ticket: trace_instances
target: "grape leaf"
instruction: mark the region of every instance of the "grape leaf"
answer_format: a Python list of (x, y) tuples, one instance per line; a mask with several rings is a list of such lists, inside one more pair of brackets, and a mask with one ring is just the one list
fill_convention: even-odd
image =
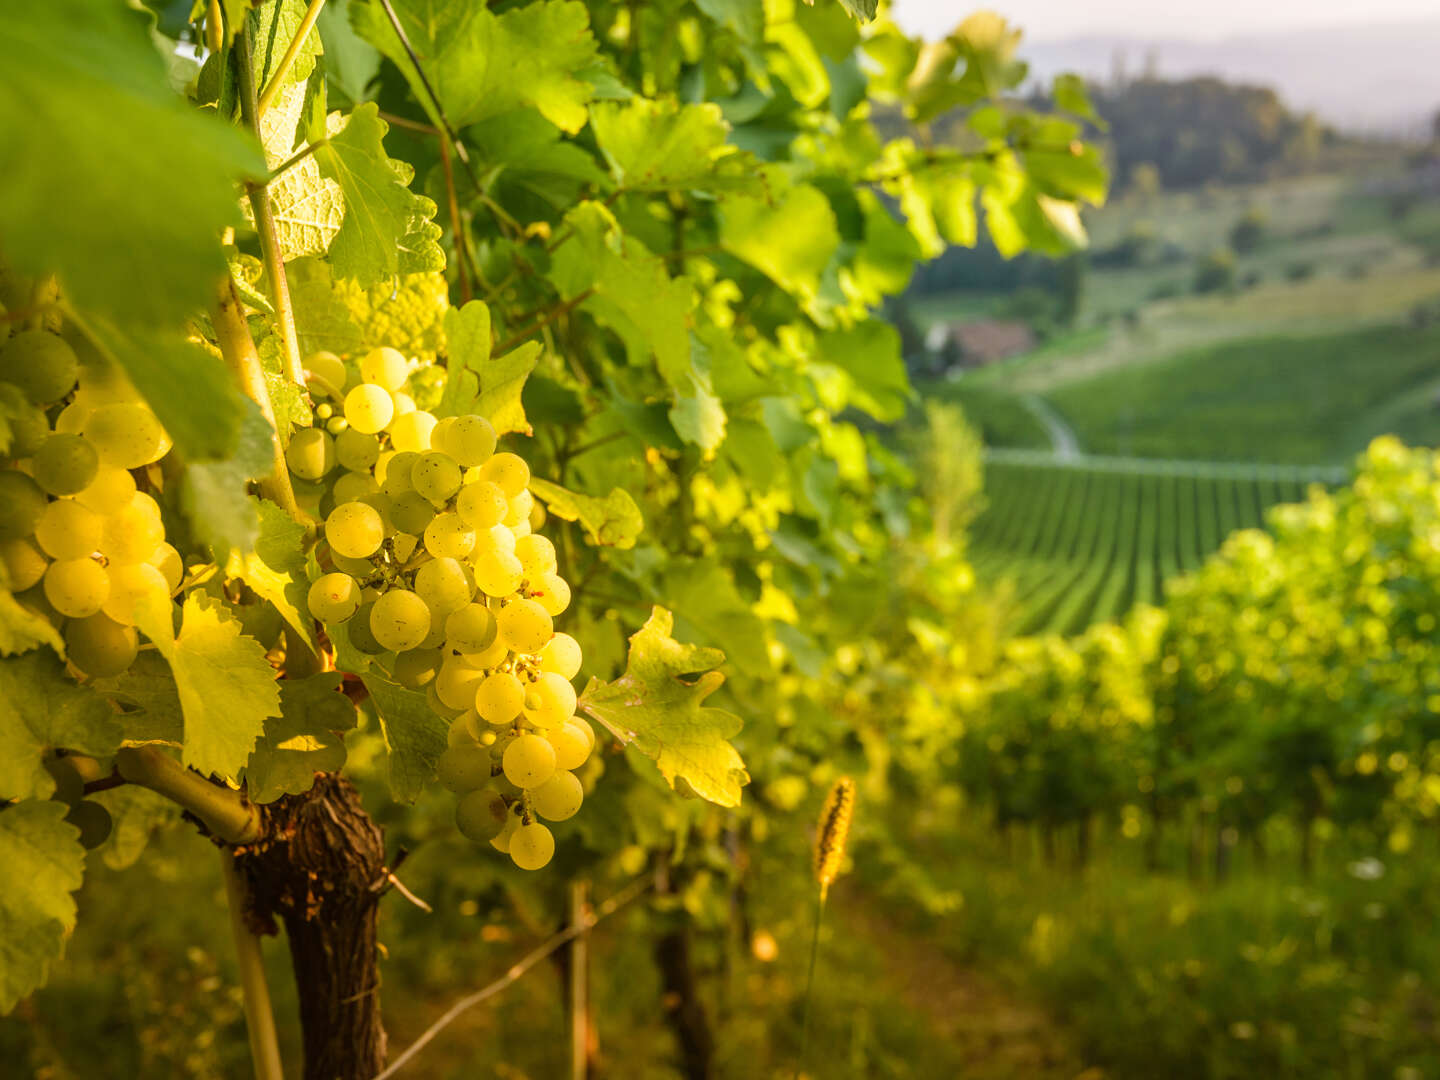
[[(651, 758), (672, 788), (682, 780), (700, 797), (724, 807), (739, 806), (742, 787), (750, 781), (742, 759), (729, 740), (743, 727), (739, 716), (702, 704), (724, 681), (723, 674), (713, 669), (725, 661), (719, 649), (683, 644), (671, 637), (673, 615), (657, 605), (643, 628), (631, 637), (626, 672), (618, 679), (608, 683), (592, 677), (578, 705), (622, 742)], [(682, 677), (704, 672), (691, 682)]]
[[(452, 124), (456, 129), (530, 105), (556, 126), (574, 135), (585, 124), (592, 86), (577, 74), (597, 57), (597, 45), (590, 32), (588, 12), (583, 4), (569, 0), (545, 0), (497, 14), (480, 4), (460, 3), (435, 4), (432, 0), (393, 0), (393, 7), (414, 51), (425, 60), (425, 72)], [(423, 84), (379, 2), (351, 5), (354, 29), (397, 65), (436, 126), (441, 124)]]
[(245, 775), (248, 796), (257, 803), (269, 803), (286, 794), (301, 794), (313, 785), (315, 773), (337, 771), (345, 764), (346, 752), (343, 733), (356, 725), (356, 707), (339, 689), (343, 677), (337, 672), (328, 672), (301, 679), (280, 680), (282, 717), (266, 719), (264, 732), (250, 756)]
[(93, 680), (90, 685), (100, 694), (127, 708), (117, 716), (123, 727), (125, 741), (129, 743), (165, 743), (178, 747), (182, 744), (184, 735), (183, 715), (174, 677), (167, 662), (158, 651), (140, 652), (126, 671), (112, 678)]
[(365, 100), (370, 82), (379, 74), (382, 58), (376, 49), (357, 35), (351, 25), (346, 0), (332, 0), (321, 11), (317, 21), (317, 28), (324, 44), (325, 53), (324, 66), (329, 87), (337, 90), (352, 104)]
[(188, 463), (182, 479), (179, 502), (181, 510), (190, 522), (196, 538), (207, 546), (223, 561), (231, 551), (249, 551), (259, 534), (257, 500), (247, 493), (247, 481), (270, 474), (275, 462), (271, 426), (255, 404), (247, 399), (240, 441), (233, 455), (221, 461)]
[(840, 0), (841, 4), (850, 15), (862, 22), (868, 22), (874, 19), (878, 11), (879, 0)]
[(424, 695), (401, 687), (372, 668), (363, 679), (377, 712), (389, 752), (389, 784), (392, 797), (398, 802), (412, 804), (434, 775), (436, 762), (447, 746), (449, 724), (431, 709)]
[(70, 680), (61, 661), (49, 650), (40, 650), (0, 662), (0, 798), (17, 799), (49, 795), (54, 789), (53, 780), (41, 763), (46, 752), (64, 748), (102, 759), (112, 756), (120, 744), (121, 728), (109, 703), (94, 691)]
[(685, 105), (673, 100), (632, 99), (623, 103), (599, 103), (591, 108), (591, 124), (599, 145), (610, 164), (616, 183), (626, 191), (656, 191), (672, 189), (715, 189), (721, 187), (752, 187), (757, 183), (753, 159), (727, 143), (728, 127), (716, 103)]
[(178, 819), (181, 813), (179, 805), (165, 796), (139, 785), (128, 784), (86, 796), (102, 804), (110, 814), (113, 825), (111, 834), (97, 851), (106, 866), (113, 870), (122, 870), (134, 864), (147, 846), (151, 833), (160, 826)]
[(869, 319), (845, 329), (832, 330), (820, 335), (815, 354), (825, 362), (841, 369), (850, 377), (849, 403), (881, 421), (893, 421), (903, 417), (912, 395), (902, 355), (899, 333), (889, 323), (876, 319)]
[(739, 593), (731, 577), (712, 560), (672, 558), (658, 591), (675, 609), (683, 633), (723, 648), (731, 664), (747, 675), (762, 677), (771, 670), (766, 648), (766, 626)]
[(546, 504), (551, 514), (565, 521), (578, 521), (586, 531), (592, 544), (599, 546), (612, 546), (622, 550), (632, 548), (644, 527), (641, 511), (631, 495), (623, 489), (615, 488), (603, 499), (570, 491), (556, 484), (532, 476), (529, 489)]
[(308, 587), (305, 546), (306, 529), (275, 504), (265, 500), (256, 500), (258, 512), (258, 528), (253, 550), (233, 549), (225, 571), (229, 576), (242, 578), (255, 592), (274, 606), (285, 620), (314, 651), (318, 651), (313, 622), (308, 612)]
[[(272, 0), (257, 7), (250, 15), (254, 80), (257, 96), (268, 88), (273, 76), (301, 26), (308, 6), (305, 0)], [(324, 49), (318, 28), (312, 27), (302, 42), (286, 78), (288, 83), (303, 83), (308, 79)]]
[(69, 808), (57, 801), (23, 801), (0, 812), (0, 865), (6, 868), (6, 886), (0, 890), (0, 1015), (8, 1014), (19, 1002), (46, 981), (50, 964), (61, 956), (65, 940), (76, 922), (76, 904), (72, 895), (83, 881), (84, 851), (79, 842), (79, 830), (63, 820)]
[(461, 415), (473, 411), (480, 394), (479, 375), (490, 359), (492, 343), (492, 321), (488, 307), (481, 301), (473, 300), (460, 307), (447, 310), (444, 317), (446, 344), (446, 381), (437, 412), (439, 416)]
[(296, 311), (297, 332), (303, 355), (326, 349), (343, 356), (359, 354), (379, 345), (389, 345), (426, 362), (433, 362), (446, 343), (443, 320), (450, 309), (444, 274), (435, 272), (408, 275), (367, 288), (350, 279), (333, 280), (329, 266), (317, 258), (300, 258), (287, 265), (287, 276)]
[(730, 28), (747, 45), (758, 45), (763, 38), (765, 19), (763, 0), (696, 0), (697, 6), (703, 13), (722, 26)]
[(521, 395), (526, 380), (537, 364), (541, 351), (539, 342), (530, 341), (524, 343), (502, 356), (491, 360), (481, 373), (480, 392), (474, 410), (489, 419), (498, 434), (518, 432), (530, 435), (534, 432), (526, 417)]
[[(8, 589), (0, 588), (0, 656), (10, 656), (29, 651), (43, 645), (50, 645), (58, 654), (65, 655), (64, 642), (59, 633), (48, 619), (20, 603)], [(5, 577), (4, 567), (0, 564), (0, 577)]]
[(722, 197), (721, 247), (760, 271), (805, 303), (817, 299), (821, 278), (841, 240), (833, 209), (822, 191), (808, 184), (797, 184), (769, 198), (733, 194)]

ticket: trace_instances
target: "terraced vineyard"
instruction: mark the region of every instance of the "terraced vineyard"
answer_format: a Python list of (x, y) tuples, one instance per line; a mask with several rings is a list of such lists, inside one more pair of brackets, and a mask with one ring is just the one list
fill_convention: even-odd
[(1264, 511), (1273, 504), (1301, 500), (1309, 483), (1342, 483), (1345, 470), (1329, 468), (1088, 457), (1061, 465), (1048, 452), (996, 451), (987, 456), (985, 485), (989, 504), (972, 533), (972, 557), (978, 576), (988, 582), (1013, 582), (1017, 632), (1077, 632), (1091, 623), (1118, 616), (1134, 604), (1160, 601), (1164, 580), (1195, 567), (1235, 529), (1263, 526)]

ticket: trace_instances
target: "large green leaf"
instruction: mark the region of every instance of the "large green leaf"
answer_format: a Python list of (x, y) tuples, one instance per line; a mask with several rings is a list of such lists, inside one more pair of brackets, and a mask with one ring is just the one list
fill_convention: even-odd
[(282, 717), (266, 719), (264, 731), (250, 756), (245, 775), (248, 796), (257, 803), (269, 803), (286, 794), (301, 794), (313, 785), (315, 773), (337, 771), (344, 765), (346, 754), (343, 733), (356, 725), (356, 706), (339, 690), (343, 677), (337, 672), (328, 672), (301, 679), (285, 679), (280, 681)]
[(625, 674), (611, 683), (592, 678), (580, 698), (579, 708), (604, 725), (617, 739), (650, 757), (672, 788), (681, 780), (698, 796), (725, 807), (739, 806), (742, 786), (750, 781), (742, 759), (729, 740), (740, 731), (743, 722), (734, 714), (702, 704), (725, 680), (716, 668), (725, 661), (721, 650), (680, 643), (670, 636), (674, 619), (669, 611), (656, 606), (643, 628), (632, 636)]
[(895, 421), (903, 416), (912, 394), (902, 355), (899, 332), (889, 324), (877, 319), (869, 319), (842, 330), (827, 331), (817, 341), (817, 361), (841, 368), (851, 379), (849, 403), (882, 421)]
[(524, 343), (502, 356), (492, 359), (481, 371), (479, 396), (473, 409), (490, 421), (498, 434), (520, 432), (529, 435), (533, 433), (523, 408), (522, 395), (526, 380), (537, 364), (542, 350), (539, 342), (529, 341)]
[(78, 685), (66, 674), (64, 666), (50, 650), (37, 650), (15, 658), (0, 660), (0, 799), (20, 799), (51, 794), (55, 784), (41, 762), (46, 753), (63, 748), (102, 759), (113, 755), (120, 743), (121, 727), (108, 701), (88, 687)]
[(69, 808), (60, 802), (29, 800), (0, 811), (0, 866), (5, 867), (5, 887), (0, 890), (0, 1014), (8, 1014), (20, 1001), (45, 982), (50, 964), (61, 956), (65, 939), (75, 926), (76, 906), (72, 893), (79, 889), (83, 879), (84, 851), (79, 842), (79, 830), (63, 820)]
[(308, 612), (308, 588), (305, 546), (306, 528), (273, 503), (254, 499), (258, 518), (258, 529), (253, 548), (233, 550), (226, 568), (228, 575), (242, 579), (260, 596), (271, 603), (290, 626), (314, 650), (318, 650), (313, 621)]
[[(0, 587), (0, 656), (10, 656), (26, 652), (42, 645), (48, 645), (63, 655), (65, 650), (62, 638), (51, 622), (42, 615), (20, 603), (7, 588)], [(0, 578), (6, 577), (3, 564), (0, 564)]]
[(830, 202), (820, 190), (808, 184), (798, 184), (771, 198), (733, 194), (722, 198), (721, 244), (726, 250), (755, 267), (802, 301), (813, 301), (820, 291), (820, 280), (841, 240)]
[(210, 548), (223, 562), (231, 551), (249, 552), (259, 535), (257, 500), (246, 492), (248, 480), (270, 474), (275, 462), (272, 440), (273, 430), (256, 405), (247, 400), (240, 441), (234, 454), (223, 461), (188, 464), (183, 474), (180, 490), (180, 508), (189, 520), (196, 538)]
[(550, 513), (563, 520), (579, 522), (586, 531), (592, 544), (626, 549), (633, 548), (644, 526), (641, 511), (630, 494), (622, 488), (613, 489), (604, 499), (573, 492), (541, 478), (531, 477), (530, 490), (546, 504)]
[(179, 748), (184, 739), (184, 719), (174, 677), (167, 662), (157, 650), (139, 653), (127, 671), (111, 678), (94, 680), (90, 685), (99, 693), (124, 707), (118, 718), (123, 725), (124, 739), (132, 743), (165, 743)]
[(591, 108), (591, 123), (599, 146), (610, 163), (616, 184), (627, 191), (756, 186), (753, 160), (726, 142), (729, 128), (716, 104), (682, 104), (673, 100), (652, 100), (638, 97), (622, 103), (599, 103)]
[(389, 753), (389, 784), (392, 797), (398, 802), (409, 803), (414, 801), (434, 775), (436, 762), (447, 747), (448, 723), (434, 712), (423, 694), (405, 689), (372, 669), (362, 677), (379, 717)]

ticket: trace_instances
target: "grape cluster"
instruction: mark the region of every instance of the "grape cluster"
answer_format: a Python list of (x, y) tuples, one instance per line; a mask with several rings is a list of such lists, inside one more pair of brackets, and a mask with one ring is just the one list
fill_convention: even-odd
[(351, 645), (371, 655), (395, 653), (391, 675), (404, 686), (423, 690), (436, 713), (451, 721), (449, 745), (437, 764), (438, 780), (459, 796), (455, 817), (461, 834), (507, 853), (521, 869), (539, 869), (551, 861), (555, 838), (541, 819), (563, 821), (578, 812), (585, 791), (576, 771), (594, 748), (594, 731), (575, 712), (581, 649), (573, 637), (554, 631), (553, 620), (568, 608), (571, 589), (558, 573), (555, 547), (532, 529), (544, 522), (544, 511), (530, 496), (528, 464), (514, 453), (498, 452), (496, 431), (482, 415), (439, 418), (417, 407), (405, 391), (410, 370), (404, 355), (389, 347), (365, 354), (354, 372), (334, 354), (318, 353), (307, 360), (311, 387), (322, 400), (314, 409), (316, 425), (293, 436), (286, 457), (300, 493), (323, 519), (329, 569), (312, 583), (307, 602), (312, 615), (328, 626), (344, 625)]
[(0, 552), (10, 589), (25, 606), (49, 619), (63, 634), (69, 662), (81, 674), (97, 678), (118, 675), (132, 664), (140, 644), (135, 626), (137, 606), (148, 593), (168, 599), (179, 586), (184, 571), (178, 551), (166, 542), (160, 507), (152, 495), (137, 489), (136, 472), (163, 459), (172, 443), (158, 420), (122, 374), (95, 356), (82, 365), (68, 340), (47, 329), (31, 329), (8, 335), (0, 347), (0, 410), (9, 417), (11, 439), (6, 462), (0, 468)]

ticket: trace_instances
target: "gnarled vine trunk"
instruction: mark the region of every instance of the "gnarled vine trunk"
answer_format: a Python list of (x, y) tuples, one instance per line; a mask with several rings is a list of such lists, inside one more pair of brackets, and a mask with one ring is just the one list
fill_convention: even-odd
[(264, 809), (264, 839), (235, 849), (236, 865), (248, 888), (248, 919), (256, 933), (276, 934), (282, 922), (288, 939), (297, 986), (303, 1038), (305, 1080), (369, 1080), (384, 1067), (387, 1043), (380, 1012), (377, 942), (378, 903), (388, 883), (382, 833), (364, 809), (354, 788), (337, 774), (319, 774), (310, 792), (283, 798)]

